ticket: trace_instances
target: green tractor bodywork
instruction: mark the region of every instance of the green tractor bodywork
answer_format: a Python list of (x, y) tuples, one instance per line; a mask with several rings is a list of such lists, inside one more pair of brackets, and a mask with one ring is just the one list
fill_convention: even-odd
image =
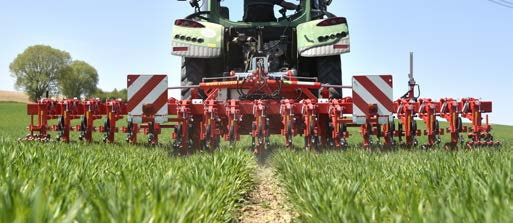
[[(191, 5), (195, 5), (195, 12), (183, 19), (176, 20), (172, 32), (172, 55), (182, 56), (182, 85), (196, 85), (205, 77), (217, 77), (232, 71), (239, 72), (250, 72), (252, 68), (252, 62), (255, 57), (266, 58), (266, 72), (280, 72), (288, 70), (296, 70), (296, 75), (317, 78), (320, 82), (335, 85), (341, 85), (341, 69), (340, 54), (349, 52), (350, 48), (348, 26), (345, 18), (336, 16), (326, 11), (328, 5), (323, 3), (319, 9), (312, 9), (312, 0), (300, 0), (301, 10), (287, 16), (282, 12), (282, 17), (272, 22), (255, 22), (233, 21), (229, 20), (229, 8), (221, 6), (219, 0), (204, 0), (200, 7), (197, 0), (190, 0)], [(181, 97), (189, 98), (189, 89), (183, 89)]]
[(297, 26), (297, 49), (300, 55), (306, 57), (314, 57), (338, 55), (344, 53), (349, 52), (349, 36), (347, 23), (344, 18), (334, 18), (326, 21), (329, 25), (331, 21), (339, 20), (344, 22), (337, 25), (323, 26), (319, 26), (319, 24), (326, 20), (316, 20), (304, 23)]
[[(218, 24), (207, 22), (203, 22), (199, 21), (198, 23), (205, 27), (192, 28), (175, 25), (172, 33), (173, 39), (173, 55), (195, 58), (211, 58), (220, 57), (221, 55), (224, 43), (224, 27)], [(186, 23), (190, 21), (184, 20), (177, 20), (176, 24), (180, 22)]]
[(223, 17), (218, 9), (222, 8), (217, 0), (209, 0), (206, 13), (197, 13), (204, 15), (205, 21), (197, 21), (205, 27), (192, 28), (181, 26), (175, 24), (173, 28), (173, 47), (192, 47), (191, 53), (184, 50), (186, 48), (178, 48), (178, 51), (173, 51), (173, 55), (197, 58), (207, 58), (220, 57), (224, 46), (224, 37), (225, 27), (236, 28), (245, 28), (266, 27), (279, 28), (296, 27), (297, 43), (296, 49), (302, 57), (313, 57), (337, 55), (349, 52), (349, 37), (348, 26), (345, 18), (339, 17), (334, 18), (344, 22), (334, 25), (321, 26), (317, 25), (327, 19), (315, 19), (312, 15), (311, 0), (301, 0), (302, 10), (292, 17), (292, 20), (282, 19), (276, 22), (251, 23), (245, 22), (235, 22)]

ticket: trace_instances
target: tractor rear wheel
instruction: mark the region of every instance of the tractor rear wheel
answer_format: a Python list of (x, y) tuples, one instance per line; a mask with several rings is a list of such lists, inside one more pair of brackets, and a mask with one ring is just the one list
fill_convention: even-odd
[[(207, 69), (207, 64), (205, 59), (197, 58), (188, 58), (182, 57), (181, 76), (181, 86), (197, 85), (201, 82), (203, 77), (206, 73)], [(181, 92), (182, 100), (186, 100), (191, 98), (192, 89), (188, 88), (189, 89), (182, 89)]]
[[(182, 57), (181, 82), (181, 86), (197, 85), (201, 82), (204, 77), (217, 77), (222, 76), (224, 69), (224, 61), (222, 57), (218, 58), (190, 58)], [(192, 89), (182, 89), (181, 93), (182, 99), (190, 99)], [(206, 95), (203, 91), (199, 90), (199, 96), (204, 99)]]
[[(340, 56), (336, 55), (334, 56), (320, 57), (316, 58), (317, 72), (318, 78), (320, 82), (324, 84), (337, 85), (342, 85), (342, 70)], [(342, 98), (342, 88), (336, 89), (330, 89), (330, 98)]]

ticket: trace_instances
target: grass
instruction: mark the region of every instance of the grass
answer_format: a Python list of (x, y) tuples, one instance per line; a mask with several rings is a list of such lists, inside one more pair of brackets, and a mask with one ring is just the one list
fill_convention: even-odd
[(172, 157), (167, 150), (160, 148), (143, 148), (121, 144), (108, 145), (100, 144), (84, 145), (80, 143), (63, 144), (57, 143), (16, 143), (15, 137), (26, 134), (23, 128), (29, 120), (23, 113), (24, 105), (9, 103), (0, 103), (0, 135), (0, 222), (152, 222), (226, 222), (236, 219), (239, 207), (248, 191), (252, 188), (254, 171), (256, 164), (251, 153), (239, 150), (230, 150), (184, 157)]

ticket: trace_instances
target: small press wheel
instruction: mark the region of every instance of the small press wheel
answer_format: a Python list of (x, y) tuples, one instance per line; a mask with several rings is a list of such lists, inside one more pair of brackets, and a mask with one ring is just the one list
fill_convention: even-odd
[(79, 141), (80, 140), (82, 141), (84, 136), (86, 135), (87, 122), (87, 118), (84, 116), (82, 116), (80, 127)]
[(182, 124), (178, 124), (176, 127), (175, 132), (177, 136), (178, 139), (181, 139), (182, 137)]
[(87, 119), (84, 115), (81, 120), (81, 126), (80, 124), (81, 131), (85, 131), (87, 127)]
[(392, 122), (389, 122), (388, 127), (388, 131), (387, 136), (389, 141), (392, 142), (392, 146), (393, 145), (395, 144), (394, 140), (393, 136), (394, 138), (395, 125), (394, 121), (390, 121)]
[(334, 127), (332, 122), (329, 122), (327, 126), (326, 127), (326, 135), (327, 141), (326, 139), (327, 145), (328, 146), (332, 147), (334, 146), (334, 142), (333, 135)]
[(458, 133), (461, 133), (463, 130), (462, 118), (460, 117), (458, 117), (456, 125), (458, 126), (456, 126)]
[(233, 147), (235, 140), (234, 127), (233, 123), (231, 126), (230, 124), (229, 134), (230, 148), (234, 148)]
[(438, 120), (434, 120), (433, 125), (434, 132), (436, 139), (436, 143), (439, 145), (441, 143), (440, 132), (439, 122)]
[(210, 149), (211, 147), (210, 143), (211, 143), (210, 135), (211, 133), (211, 126), (209, 125), (207, 125), (206, 132), (205, 145), (207, 149)]
[(310, 120), (310, 141), (313, 147), (314, 145), (317, 150), (318, 150), (318, 146), (317, 137), (315, 135), (315, 128), (314, 121), (312, 120)]
[(418, 142), (416, 138), (415, 138), (417, 131), (417, 122), (414, 120), (412, 120), (410, 128), (410, 131), (413, 142), (413, 146), (417, 146), (418, 144)]
[(414, 136), (416, 135), (417, 129), (417, 122), (413, 120), (411, 123), (410, 130), (411, 135)]
[(256, 130), (256, 126), (254, 122), (252, 122), (251, 127), (252, 131), (251, 136), (252, 134), (252, 145), (254, 149), (256, 145), (256, 143), (255, 136), (253, 136), (253, 132), (257, 131)]
[(436, 135), (439, 135), (440, 131), (439, 132), (440, 127), (439, 126), (439, 122), (438, 120), (434, 120), (433, 124), (433, 128)]
[(403, 130), (403, 125), (400, 123), (398, 123), (398, 138), (400, 143), (402, 142)]
[(372, 139), (372, 123), (367, 123), (366, 127), (367, 129), (365, 137), (367, 138), (370, 144), (370, 146), (373, 146), (374, 143)]
[(341, 147), (341, 148), (345, 149), (343, 148), (347, 147), (347, 142), (344, 137), (344, 135), (347, 130), (347, 126), (346, 124), (343, 124), (339, 125), (339, 143)]
[(180, 147), (182, 143), (182, 124), (179, 124), (175, 126), (175, 131), (176, 139), (174, 143), (173, 142), (173, 146), (175, 147), (175, 149), (181, 148)]
[(110, 131), (110, 122), (109, 118), (106, 118), (104, 121), (104, 132), (105, 132), (109, 133)]
[(63, 131), (64, 127), (64, 117), (62, 116), (60, 116), (58, 120), (58, 129), (59, 131)]
[(64, 135), (64, 117), (62, 116), (61, 115), (58, 119), (57, 129), (59, 132), (56, 137), (56, 140), (59, 141), (61, 140), (62, 135)]
[(107, 139), (110, 134), (110, 122), (109, 118), (107, 118), (104, 120), (104, 124), (103, 126), (105, 134), (104, 133), (103, 142), (106, 143), (107, 141)]
[(292, 130), (292, 124), (291, 120), (288, 120), (287, 123), (287, 136), (288, 140), (287, 138), (289, 144), (289, 148), (292, 148), (292, 137), (293, 139)]

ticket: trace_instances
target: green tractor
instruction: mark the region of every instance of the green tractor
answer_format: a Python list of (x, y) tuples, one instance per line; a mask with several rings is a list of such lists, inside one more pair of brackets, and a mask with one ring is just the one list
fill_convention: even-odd
[[(182, 58), (181, 86), (196, 85), (210, 77), (216, 77), (229, 75), (234, 72), (250, 72), (255, 66), (255, 58), (265, 58), (265, 68), (268, 73), (293, 71), (298, 77), (302, 77), (315, 79), (324, 84), (341, 85), (342, 76), (340, 55), (350, 51), (349, 36), (347, 21), (344, 17), (337, 17), (326, 10), (332, 1), (320, 0), (300, 0), (296, 11), (288, 16), (285, 9), (278, 10), (282, 17), (276, 19), (248, 20), (246, 15), (242, 21), (231, 21), (228, 7), (223, 6), (223, 2), (216, 0), (188, 0), (195, 12), (182, 19), (177, 19), (174, 24), (172, 35), (172, 54)], [(342, 90), (338, 89), (330, 89), (330, 97), (337, 98), (342, 97)], [(182, 99), (190, 99), (192, 90), (190, 88), (182, 88)], [(258, 1), (249, 1), (254, 11), (260, 8)], [(200, 91), (200, 96), (204, 97), (204, 93)], [(249, 13), (245, 8), (245, 14)]]

